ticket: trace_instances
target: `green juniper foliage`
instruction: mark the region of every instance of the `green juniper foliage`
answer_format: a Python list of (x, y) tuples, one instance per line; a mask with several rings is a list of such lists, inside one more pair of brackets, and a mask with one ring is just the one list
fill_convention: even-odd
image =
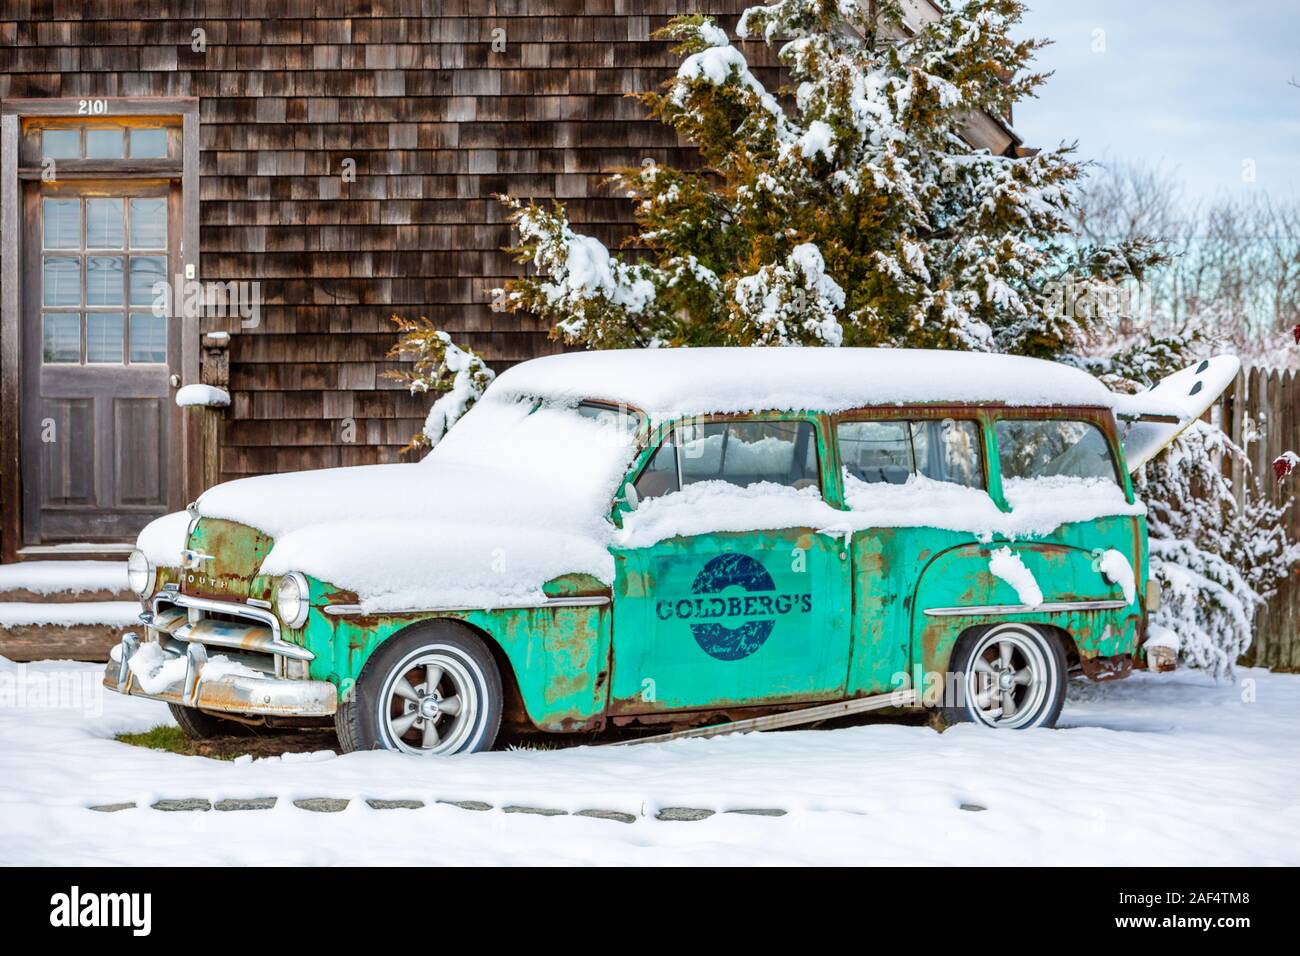
[(478, 354), (453, 343), (449, 334), (436, 328), (427, 318), (409, 319), (394, 315), (390, 318), (402, 336), (387, 354), (391, 358), (411, 359), (413, 363), (409, 370), (385, 371), (382, 376), (399, 381), (413, 394), (430, 392), (441, 393), (430, 409), (423, 427), (412, 438), (404, 450), (421, 450), (431, 448), (479, 398), (495, 376)]
[(1083, 172), (1069, 145), (1009, 158), (971, 147), (961, 136), (976, 112), (1004, 115), (1046, 79), (1028, 66), (1041, 41), (1011, 39), (1023, 7), (1017, 0), (970, 0), (905, 37), (898, 3), (854, 4), (812, 0), (787, 0), (749, 9), (738, 23), (741, 37), (775, 46), (791, 80), (786, 90), (765, 90), (725, 31), (703, 15), (676, 18), (659, 34), (677, 41), (682, 66), (662, 90), (639, 95), (650, 111), (698, 149), (705, 169), (681, 170), (651, 163), (617, 172), (612, 181), (636, 203), (635, 255), (619, 254), (575, 230), (560, 203), (545, 206), (505, 197), (521, 240), (514, 252), (534, 269), (502, 290), (504, 305), (546, 318), (564, 342), (594, 348), (682, 345), (881, 345), (988, 350), (1054, 357), (1069, 351), (1081, 332), (1078, 311), (1062, 307), (1061, 287), (1086, 296), (1090, 284), (1138, 277), (1161, 257), (1153, 243), (1141, 237), (1097, 248), (1079, 248), (1070, 238), (1071, 190)]

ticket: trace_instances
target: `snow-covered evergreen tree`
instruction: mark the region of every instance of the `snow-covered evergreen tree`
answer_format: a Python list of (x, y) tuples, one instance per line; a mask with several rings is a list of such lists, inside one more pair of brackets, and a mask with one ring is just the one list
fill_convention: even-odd
[(1069, 240), (1071, 191), (1082, 170), (1067, 146), (1010, 159), (971, 147), (961, 136), (973, 112), (1003, 115), (1045, 79), (1028, 68), (1039, 42), (1011, 38), (1023, 6), (1016, 0), (967, 0), (906, 36), (898, 2), (842, 3), (835, 0), (784, 0), (747, 10), (739, 22), (739, 36), (776, 45), (792, 83), (783, 92), (766, 90), (724, 30), (706, 16), (677, 17), (661, 34), (678, 41), (682, 64), (663, 90), (641, 95), (649, 110), (698, 148), (705, 170), (680, 170), (650, 163), (616, 173), (614, 183), (636, 203), (635, 254), (621, 255), (574, 229), (563, 208), (506, 199), (521, 237), (517, 252), (534, 274), (507, 284), (504, 304), (547, 318), (563, 341), (593, 348), (678, 345), (888, 345), (989, 350), (1053, 357), (1067, 350), (1080, 332), (1075, 312), (1059, 307), (1062, 284), (1085, 296), (1091, 283), (1138, 275), (1160, 255), (1142, 239), (1082, 250)]

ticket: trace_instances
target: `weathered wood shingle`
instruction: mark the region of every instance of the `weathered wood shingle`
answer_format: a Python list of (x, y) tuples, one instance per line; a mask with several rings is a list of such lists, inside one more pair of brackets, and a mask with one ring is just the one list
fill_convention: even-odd
[[(318, 0), (7, 0), (0, 9), (0, 96), (199, 96), (202, 278), (260, 282), (263, 303), (259, 327), (243, 330), (235, 320), (210, 324), (231, 331), (231, 410), (223, 432), (222, 476), (392, 460), (422, 419), (429, 399), (410, 397), (382, 378), (393, 337), (387, 315), (427, 315), (500, 367), (557, 348), (537, 322), (491, 311), (487, 292), (519, 269), (500, 248), (512, 241), (493, 192), (565, 200), (575, 221), (609, 243), (626, 234), (631, 208), (603, 185), (610, 170), (644, 160), (689, 164), (692, 154), (625, 93), (657, 87), (677, 64), (667, 45), (649, 36), (676, 13), (707, 12), (733, 27), (741, 0)], [(765, 80), (773, 81), (770, 54), (747, 48)], [(343, 420), (355, 420), (355, 442), (344, 441)], [(355, 182), (342, 180), (345, 159), (355, 163)], [(191, 48), (196, 29), (204, 30), (205, 50)]]

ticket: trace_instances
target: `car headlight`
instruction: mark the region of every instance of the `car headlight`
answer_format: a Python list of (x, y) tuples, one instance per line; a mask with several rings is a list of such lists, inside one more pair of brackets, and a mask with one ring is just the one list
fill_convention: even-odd
[(280, 578), (276, 590), (276, 607), (280, 618), (284, 625), (291, 629), (299, 628), (305, 622), (309, 607), (309, 587), (304, 575), (295, 571), (287, 574)]
[(137, 549), (131, 552), (127, 562), (127, 577), (128, 585), (132, 591), (142, 598), (149, 596), (153, 590), (156, 577), (156, 569), (143, 552)]

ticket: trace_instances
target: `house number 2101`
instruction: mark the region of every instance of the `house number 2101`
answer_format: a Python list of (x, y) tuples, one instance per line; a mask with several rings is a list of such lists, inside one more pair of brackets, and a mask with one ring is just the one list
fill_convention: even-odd
[(78, 114), (87, 115), (99, 115), (106, 114), (108, 109), (108, 101), (105, 99), (80, 99), (78, 106)]

